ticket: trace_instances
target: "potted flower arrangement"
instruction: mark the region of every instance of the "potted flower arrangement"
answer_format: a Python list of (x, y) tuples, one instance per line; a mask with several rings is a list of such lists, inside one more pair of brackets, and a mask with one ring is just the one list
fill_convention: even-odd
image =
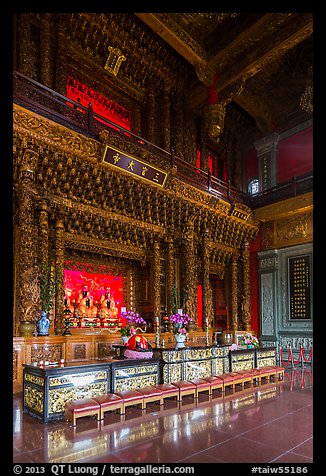
[(142, 326), (146, 326), (146, 321), (137, 313), (131, 310), (123, 311), (120, 316), (122, 320), (122, 325), (119, 329), (123, 342), (127, 342), (129, 338), (136, 333), (136, 330)]
[(244, 345), (248, 347), (246, 348), (255, 348), (259, 347), (259, 343), (258, 339), (249, 332), (246, 332), (242, 337), (243, 346)]
[(172, 314), (169, 318), (170, 322), (173, 324), (174, 336), (177, 343), (179, 347), (183, 344), (183, 346), (188, 333), (187, 328), (187, 327), (192, 320), (188, 315), (189, 314), (183, 314), (175, 313), (177, 314)]

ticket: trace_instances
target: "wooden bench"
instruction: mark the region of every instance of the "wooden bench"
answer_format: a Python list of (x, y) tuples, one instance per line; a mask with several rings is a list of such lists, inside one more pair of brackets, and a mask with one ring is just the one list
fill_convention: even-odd
[(158, 384), (154, 385), (154, 387), (162, 392), (163, 403), (166, 398), (172, 398), (176, 397), (176, 400), (179, 401), (179, 392), (180, 394), (179, 388), (171, 383), (164, 383), (162, 384)]
[(234, 392), (237, 385), (241, 385), (243, 389), (246, 382), (252, 383), (257, 382), (261, 384), (264, 377), (268, 382), (272, 378), (282, 380), (284, 379), (284, 367), (275, 365), (267, 366), (240, 371), (230, 372), (214, 376), (205, 377), (191, 380), (183, 380), (170, 383), (158, 384), (137, 389), (128, 389), (91, 398), (84, 398), (70, 401), (66, 403), (64, 415), (66, 420), (71, 422), (75, 427), (77, 418), (88, 416), (96, 416), (96, 420), (103, 420), (105, 412), (115, 410), (119, 410), (121, 415), (125, 413), (125, 408), (129, 406), (140, 406), (142, 410), (146, 409), (146, 404), (150, 402), (159, 402), (161, 408), (164, 404), (165, 398), (172, 398), (176, 397), (177, 402), (182, 402), (183, 396), (190, 395), (194, 396), (194, 401), (198, 399), (199, 393), (207, 391), (210, 398), (214, 389), (220, 389), (224, 395), (226, 388), (230, 386)]
[(96, 420), (101, 420), (100, 405), (95, 399), (91, 398), (83, 398), (81, 399), (73, 400), (66, 402), (64, 415), (66, 421), (70, 421), (75, 427), (77, 419), (82, 417), (89, 416), (96, 416)]
[(271, 378), (271, 377), (276, 379), (276, 378), (280, 379), (280, 380), (284, 378), (284, 367), (279, 366), (275, 365), (276, 366), (271, 365), (273, 366), (269, 366), (263, 367), (264, 371), (268, 373), (269, 379)]
[(224, 389), (223, 384), (223, 380), (217, 376), (211, 376), (209, 377), (204, 377), (202, 378), (210, 383), (211, 391), (211, 396), (213, 395), (213, 391), (218, 389), (222, 391), (223, 394)]
[(252, 384), (253, 382), (252, 369), (248, 369), (250, 370), (236, 371), (235, 373), (239, 374), (240, 378), (241, 376), (241, 381), (240, 383), (243, 389), (246, 382)]
[(162, 390), (159, 389), (154, 386), (145, 386), (147, 387), (138, 388), (137, 391), (143, 395), (144, 399), (144, 406), (146, 409), (146, 404), (152, 402), (159, 402), (160, 405), (163, 405), (164, 402)]
[(179, 391), (178, 401), (182, 402), (182, 398), (187, 395), (193, 395), (195, 401), (196, 397), (196, 385), (190, 382), (191, 381), (182, 380), (181, 381), (173, 382), (172, 383), (174, 386), (178, 387)]
[(210, 382), (205, 379), (197, 378), (199, 379), (193, 379), (189, 381), (194, 384), (196, 387), (196, 389), (195, 398), (198, 399), (199, 393), (204, 392), (208, 392), (209, 397), (211, 397), (211, 393), (212, 393), (211, 389), (211, 385)]
[(103, 395), (92, 398), (100, 405), (100, 419), (103, 420), (105, 412), (110, 411), (119, 410), (121, 415), (125, 413), (124, 405), (124, 401), (122, 397), (113, 393), (110, 393)]
[(140, 405), (143, 411), (146, 407), (143, 394), (138, 391), (139, 390), (125, 389), (127, 390), (122, 390), (114, 393), (118, 396), (122, 398), (124, 403), (124, 413), (127, 406), (136, 406)]
[(245, 382), (248, 376), (239, 372), (228, 372), (230, 373), (226, 373), (218, 375), (218, 376), (223, 382), (223, 392), (225, 392), (227, 387), (231, 387), (234, 392), (235, 390), (235, 386), (239, 384), (243, 387)]

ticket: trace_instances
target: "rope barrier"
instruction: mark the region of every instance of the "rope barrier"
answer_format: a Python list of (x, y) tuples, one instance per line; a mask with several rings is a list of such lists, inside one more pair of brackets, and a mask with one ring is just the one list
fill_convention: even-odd
[(289, 347), (289, 351), (287, 360), (288, 361), (284, 362), (283, 355), (283, 350), (281, 346), (280, 349), (280, 361), (284, 367), (287, 367), (290, 363), (293, 368), (297, 364), (301, 363), (301, 366), (304, 366), (304, 362), (309, 363), (312, 359), (313, 350), (312, 345), (310, 348), (308, 357), (306, 359), (304, 352), (303, 346), (300, 344), (300, 348), (299, 352), (298, 357), (299, 358), (295, 359), (293, 353), (291, 346)]
[(306, 362), (310, 362), (312, 359), (312, 352), (313, 350), (311, 345), (308, 358), (306, 359), (303, 351), (303, 347), (302, 350), (302, 356), (304, 361)]
[(288, 358), (286, 363), (284, 362), (283, 357), (283, 350), (281, 346), (280, 348), (280, 360), (283, 366), (286, 367), (289, 365), (291, 359), (292, 351), (291, 346), (289, 349), (289, 353)]
[(302, 347), (300, 344), (300, 348), (299, 352), (297, 361), (296, 359), (295, 361), (293, 353), (292, 351), (292, 364), (295, 365), (299, 364), (299, 363), (301, 359), (302, 351)]
[(305, 382), (306, 376), (308, 376), (310, 381), (309, 384), (311, 387), (312, 383), (312, 374), (311, 370), (303, 369), (299, 370), (300, 369), (294, 370), (290, 373), (286, 373), (285, 376), (288, 379), (289, 383), (289, 390), (292, 391), (293, 389), (294, 384), (297, 378), (299, 384), (301, 388), (305, 388)]

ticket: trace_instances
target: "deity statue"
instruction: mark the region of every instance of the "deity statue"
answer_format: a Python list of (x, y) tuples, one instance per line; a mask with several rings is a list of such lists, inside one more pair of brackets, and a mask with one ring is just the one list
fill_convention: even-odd
[(115, 304), (115, 301), (112, 295), (111, 296), (110, 288), (107, 288), (105, 292), (101, 297), (100, 299), (99, 312), (102, 318), (107, 319), (113, 319), (117, 318), (118, 310)]
[(72, 317), (74, 314), (74, 307), (73, 303), (71, 299), (72, 291), (70, 288), (65, 288), (65, 295), (64, 300), (65, 308), (70, 310)]
[(89, 318), (93, 319), (97, 317), (97, 313), (98, 309), (97, 308), (94, 304), (94, 301), (93, 296), (91, 296), (87, 286), (84, 286), (83, 289), (79, 293), (77, 301), (76, 311), (80, 317), (85, 318)]

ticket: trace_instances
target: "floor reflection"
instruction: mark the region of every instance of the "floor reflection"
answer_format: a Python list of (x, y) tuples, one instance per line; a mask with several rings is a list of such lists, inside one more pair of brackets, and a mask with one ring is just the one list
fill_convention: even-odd
[[(195, 403), (191, 397), (185, 398), (183, 403), (179, 405), (172, 401), (167, 401), (162, 410), (155, 402), (148, 405), (146, 411), (131, 407), (127, 408), (125, 417), (110, 412), (106, 413), (104, 421), (98, 422), (91, 418), (79, 419), (76, 428), (66, 421), (43, 423), (22, 412), (21, 396), (14, 397), (14, 459), (22, 463), (25, 456), (27, 462), (71, 463), (76, 462), (101, 461), (168, 462), (180, 461), (180, 456), (173, 448), (181, 449), (190, 457), (192, 452), (196, 454), (218, 444), (221, 440), (233, 437), (249, 428), (259, 427), (269, 417), (272, 421), (280, 410), (283, 396), (285, 412), (291, 401), (288, 396), (299, 390), (312, 388), (312, 369), (299, 369), (286, 372), (284, 381), (245, 388), (234, 393), (230, 391), (223, 396), (217, 392), (211, 400), (206, 394), (200, 395), (199, 401)], [(311, 392), (306, 397), (312, 399)]]

